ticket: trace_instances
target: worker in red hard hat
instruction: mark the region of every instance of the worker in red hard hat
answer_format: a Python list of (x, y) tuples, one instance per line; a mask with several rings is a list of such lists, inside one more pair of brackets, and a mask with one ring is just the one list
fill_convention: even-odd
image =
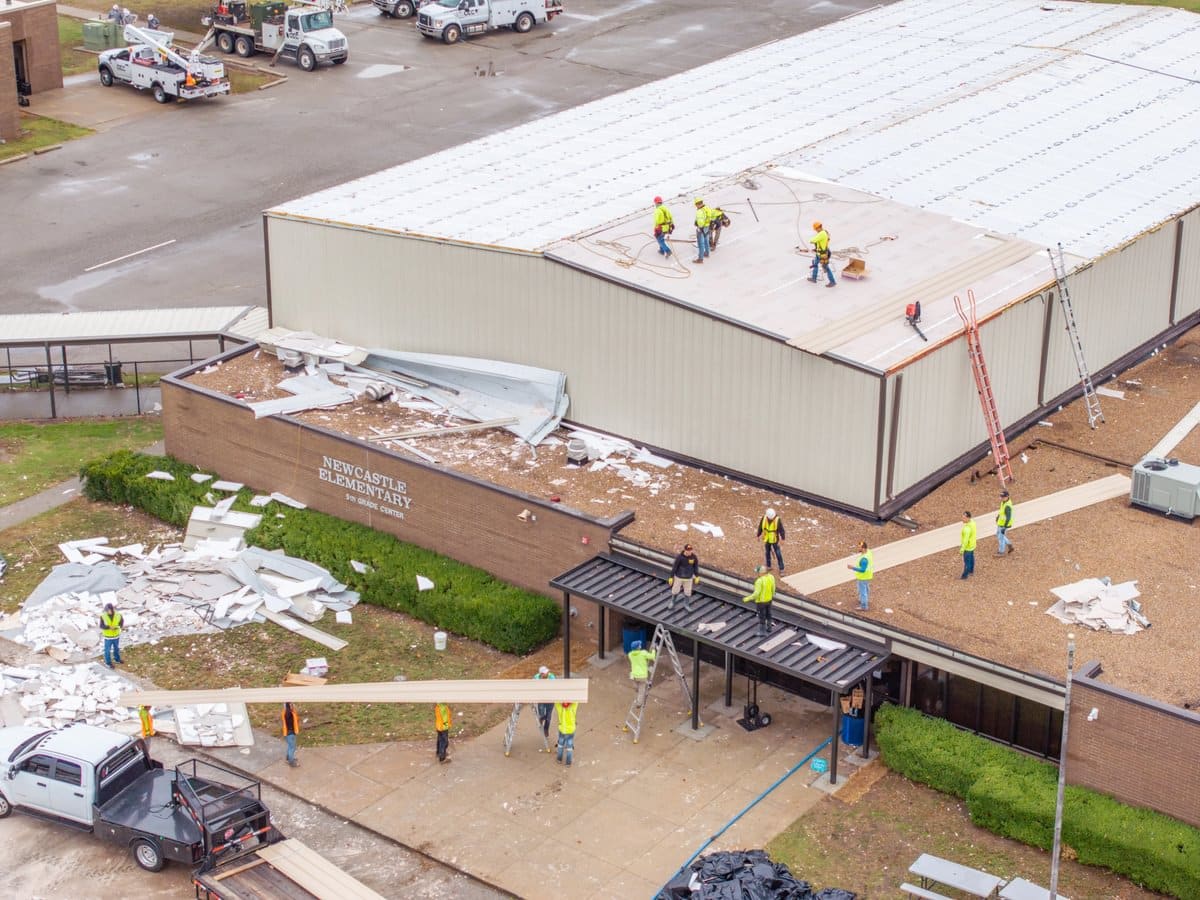
[(818, 271), (822, 268), (828, 280), (826, 286), (830, 288), (835, 287), (836, 283), (830, 267), (831, 252), (829, 247), (830, 241), (830, 236), (820, 221), (814, 221), (812, 225), (814, 233), (809, 239), (809, 243), (813, 245), (814, 255), (811, 265), (811, 274), (808, 280), (814, 284), (818, 282)]
[(666, 257), (670, 257), (672, 252), (666, 239), (674, 230), (673, 218), (669, 209), (664, 205), (661, 197), (657, 196), (653, 199), (655, 204), (653, 233), (658, 243), (658, 253)]

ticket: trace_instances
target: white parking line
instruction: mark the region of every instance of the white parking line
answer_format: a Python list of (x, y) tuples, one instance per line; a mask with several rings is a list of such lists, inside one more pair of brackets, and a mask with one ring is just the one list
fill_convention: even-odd
[(177, 239), (172, 239), (167, 241), (100, 263), (84, 269), (84, 272), (90, 272), (108, 265), (125, 260), (138, 255), (175, 243)]

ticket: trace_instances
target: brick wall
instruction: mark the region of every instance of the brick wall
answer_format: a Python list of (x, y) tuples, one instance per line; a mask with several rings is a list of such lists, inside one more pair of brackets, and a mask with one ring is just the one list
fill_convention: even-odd
[[(1128, 804), (1151, 808), (1200, 828), (1200, 714), (1156, 702), (1104, 684), (1092, 677), (1076, 677), (1073, 681), (1068, 743), (1067, 782), (1109, 794)], [(1095, 721), (1086, 721), (1093, 708), (1098, 711)]]
[[(23, 41), (27, 74), (33, 94), (63, 86), (58, 35), (57, 6), (53, 3), (15, 5), (8, 7), (0, 3), (0, 22), (9, 22), (12, 26), (12, 42)], [(13, 65), (10, 59), (6, 72), (13, 73)]]
[(0, 139), (7, 141), (16, 139), (19, 128), (19, 111), (12, 45), (13, 31), (10, 23), (0, 19)]
[[(548, 587), (553, 577), (607, 549), (611, 532), (629, 517), (600, 521), (556, 504), (544, 502), (278, 416), (257, 420), (243, 404), (187, 385), (186, 381), (169, 378), (161, 383), (166, 452), (177, 458), (216, 471), (225, 479), (239, 481), (265, 493), (280, 491), (321, 511), (377, 529), (490, 572), (498, 578), (561, 601), (561, 594)], [(578, 602), (577, 626), (592, 627), (575, 635), (576, 640), (595, 640), (595, 604)], [(363, 482), (373, 481), (374, 497)], [(531, 513), (526, 520), (518, 518), (526, 509)]]

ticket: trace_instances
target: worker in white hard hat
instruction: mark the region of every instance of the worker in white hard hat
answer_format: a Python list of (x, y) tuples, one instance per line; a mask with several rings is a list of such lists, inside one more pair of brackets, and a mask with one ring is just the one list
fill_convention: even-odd
[[(543, 746), (538, 752), (550, 752), (549, 735), (550, 724), (554, 709), (554, 704), (550, 702), (543, 703), (539, 702), (536, 706), (537, 719), (543, 735)], [(557, 678), (547, 666), (542, 665), (533, 677), (536, 680), (551, 680)]]
[(780, 544), (786, 537), (784, 524), (773, 508), (768, 508), (758, 525), (757, 533), (764, 545), (765, 563), (765, 569), (770, 571), (772, 562), (772, 552), (774, 552), (780, 572), (784, 571), (785, 566), (781, 551)]
[(121, 8), (118, 4), (114, 4), (109, 11), (107, 17), (109, 21), (116, 22), (122, 22), (123, 18)]
[(150, 30), (157, 31), (160, 25), (160, 21), (154, 13), (149, 13), (147, 20), (147, 25)]

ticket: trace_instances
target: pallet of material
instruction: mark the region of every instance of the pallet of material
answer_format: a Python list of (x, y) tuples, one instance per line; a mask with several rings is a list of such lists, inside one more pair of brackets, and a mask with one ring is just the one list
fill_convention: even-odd
[(218, 897), (222, 900), (344, 900), (383, 900), (378, 894), (332, 864), (296, 839), (286, 839), (262, 848), (230, 865), (196, 876), (197, 895), (203, 890), (210, 897)]
[(318, 676), (314, 676), (301, 673), (288, 673), (285, 677), (283, 683), (286, 686), (317, 686), (327, 684), (327, 679)]

